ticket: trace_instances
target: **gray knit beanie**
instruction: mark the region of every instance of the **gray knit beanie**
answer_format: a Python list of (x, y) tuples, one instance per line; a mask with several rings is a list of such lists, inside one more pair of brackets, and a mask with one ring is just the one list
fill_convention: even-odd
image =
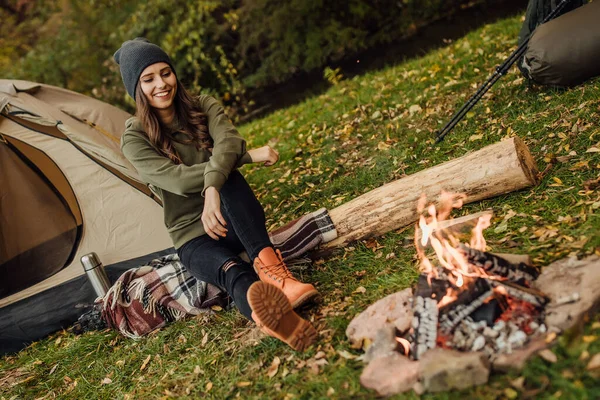
[(139, 37), (132, 40), (125, 41), (118, 50), (114, 54), (114, 59), (120, 67), (120, 70), (125, 87), (129, 95), (135, 100), (135, 93), (137, 84), (141, 74), (146, 67), (159, 62), (164, 62), (168, 64), (175, 73), (170, 57), (158, 46), (150, 42), (144, 38)]

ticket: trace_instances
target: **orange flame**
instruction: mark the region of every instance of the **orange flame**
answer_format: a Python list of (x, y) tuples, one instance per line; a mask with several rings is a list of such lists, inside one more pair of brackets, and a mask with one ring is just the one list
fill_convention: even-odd
[[(438, 204), (427, 204), (426, 195), (422, 195), (418, 202), (417, 209), (420, 215), (415, 232), (415, 243), (420, 263), (421, 272), (427, 274), (430, 279), (439, 277), (434, 264), (442, 267), (446, 272), (449, 280), (455, 287), (459, 288), (463, 286), (465, 282), (464, 278), (481, 276), (481, 271), (472, 269), (458, 247), (461, 241), (448, 229), (440, 229), (440, 222), (447, 219), (453, 209), (462, 207), (466, 196), (462, 194), (455, 194), (442, 191)], [(484, 251), (486, 247), (486, 242), (482, 231), (490, 226), (491, 212), (479, 217), (475, 226), (472, 230), (469, 242), (470, 247)], [(438, 307), (452, 300), (456, 296), (448, 292), (438, 305)], [(427, 248), (433, 249), (436, 257), (435, 263), (431, 261), (426, 254)]]

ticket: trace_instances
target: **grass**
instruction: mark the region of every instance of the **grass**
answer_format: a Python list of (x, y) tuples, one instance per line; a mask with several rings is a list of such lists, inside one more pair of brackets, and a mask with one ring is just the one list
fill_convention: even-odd
[[(488, 208), (495, 209), (494, 225), (486, 233), (489, 246), (495, 251), (530, 253), (539, 267), (570, 254), (580, 256), (600, 252), (600, 192), (584, 189), (584, 182), (600, 176), (599, 138), (600, 91), (598, 78), (568, 91), (527, 86), (515, 69), (502, 79), (441, 144), (434, 145), (433, 134), (513, 50), (521, 21), (516, 17), (491, 24), (423, 57), (338, 83), (325, 93), (239, 128), (252, 147), (270, 143), (281, 152), (281, 160), (275, 167), (246, 167), (245, 173), (269, 215), (268, 225), (272, 228), (319, 207), (331, 208), (392, 180), (457, 157), (516, 134), (526, 141), (541, 171), (547, 171), (537, 187), (469, 205), (459, 212), (465, 214)], [(4, 399), (30, 398), (99, 399), (182, 398), (371, 398), (375, 395), (358, 384), (363, 365), (346, 354), (360, 354), (350, 348), (344, 333), (350, 320), (375, 300), (414, 284), (417, 276), (414, 247), (410, 244), (411, 227), (365, 242), (359, 242), (316, 264), (301, 277), (316, 284), (324, 297), (323, 303), (305, 313), (320, 329), (320, 343), (305, 353), (297, 353), (272, 338), (255, 338), (256, 331), (235, 311), (218, 313), (173, 324), (142, 340), (133, 341), (111, 332), (96, 332), (77, 336), (63, 331), (0, 361), (0, 396)], [(585, 369), (590, 356), (600, 352), (600, 319), (587, 322), (584, 331), (563, 336), (554, 350), (559, 359), (554, 365), (535, 357), (521, 373), (493, 376), (487, 385), (462, 391), (423, 396), (430, 399), (499, 398), (533, 397), (538, 398), (595, 399), (600, 397), (599, 376)], [(276, 376), (269, 378), (266, 371), (276, 358), (280, 361)], [(510, 382), (520, 376), (526, 378), (523, 389), (512, 389)], [(417, 398), (413, 393), (396, 396), (399, 400)], [(503, 228), (498, 223), (515, 212)]]

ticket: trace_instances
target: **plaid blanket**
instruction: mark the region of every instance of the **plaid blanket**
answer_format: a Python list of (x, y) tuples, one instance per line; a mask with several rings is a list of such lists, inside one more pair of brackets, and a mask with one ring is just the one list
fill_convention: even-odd
[[(109, 326), (120, 331), (124, 335), (131, 338), (138, 338), (173, 321), (179, 320), (189, 315), (196, 315), (209, 311), (215, 306), (225, 307), (229, 301), (227, 294), (217, 287), (198, 280), (188, 273), (176, 254), (171, 254), (152, 261), (147, 265), (128, 270), (120, 276), (104, 297), (96, 300), (102, 307), (102, 316)], [(270, 233), (271, 242), (282, 252), (283, 258), (290, 267), (301, 255), (321, 244), (337, 238), (337, 233), (326, 209), (323, 208), (304, 216)]]

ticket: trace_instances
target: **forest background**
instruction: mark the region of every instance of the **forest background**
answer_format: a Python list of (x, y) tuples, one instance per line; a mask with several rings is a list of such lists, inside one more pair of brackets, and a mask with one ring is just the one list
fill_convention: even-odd
[(362, 52), (407, 38), (434, 21), (451, 17), (455, 12), (486, 3), (503, 3), (499, 0), (350, 0), (345, 1), (307, 0), (151, 0), (147, 1), (119, 0), (0, 0), (0, 19), (3, 25), (0, 40), (0, 68), (3, 78), (22, 79), (59, 86), (97, 98), (132, 112), (135, 104), (127, 96), (112, 55), (123, 41), (142, 36), (163, 47), (173, 58), (179, 79), (195, 93), (209, 93), (221, 100), (234, 120), (244, 119), (272, 106), (268, 93), (285, 82), (317, 75), (321, 80), (335, 83), (342, 78), (342, 72), (335, 66)]

